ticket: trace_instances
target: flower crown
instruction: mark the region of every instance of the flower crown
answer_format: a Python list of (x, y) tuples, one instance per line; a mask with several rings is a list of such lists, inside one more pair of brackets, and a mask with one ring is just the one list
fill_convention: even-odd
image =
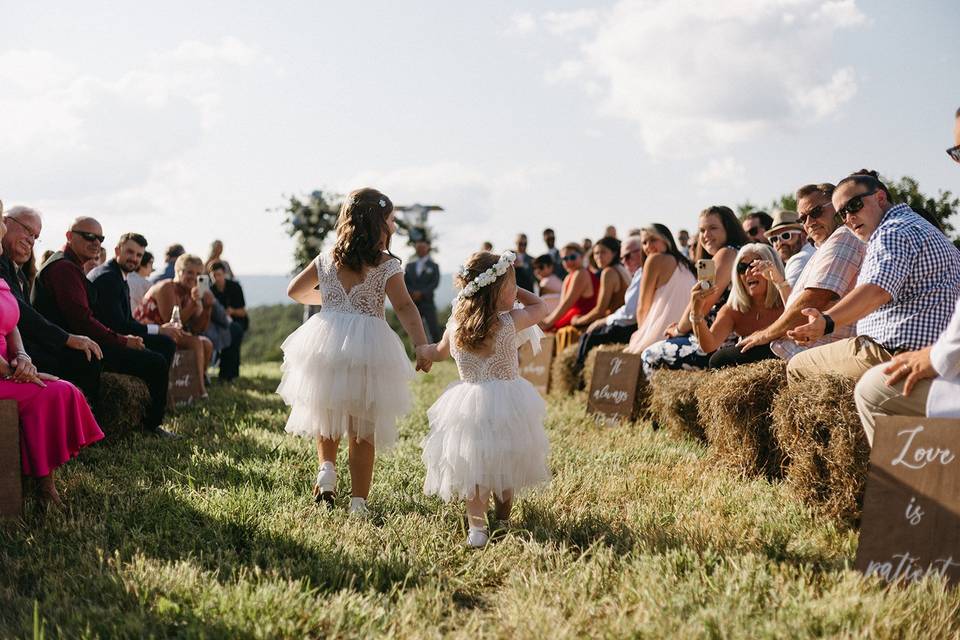
[[(468, 298), (473, 296), (482, 288), (491, 284), (497, 280), (497, 278), (505, 274), (508, 269), (516, 260), (516, 255), (513, 251), (507, 250), (500, 257), (496, 264), (486, 270), (464, 286), (458, 294), (458, 298)], [(459, 272), (460, 277), (466, 279), (469, 275), (469, 270), (462, 265)]]

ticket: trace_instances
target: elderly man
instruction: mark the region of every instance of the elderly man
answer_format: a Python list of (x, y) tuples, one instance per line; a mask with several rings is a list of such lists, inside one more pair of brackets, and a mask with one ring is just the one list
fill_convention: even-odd
[(637, 328), (637, 306), (639, 302), (644, 253), (640, 235), (631, 235), (621, 246), (621, 261), (631, 275), (631, 281), (625, 294), (624, 304), (608, 316), (592, 323), (584, 334), (580, 337), (576, 369), (581, 369), (590, 350), (597, 346), (604, 344), (629, 343), (632, 334)]
[(33, 302), (36, 309), (52, 322), (66, 330), (91, 337), (102, 348), (104, 370), (131, 375), (143, 379), (149, 389), (151, 400), (145, 420), (144, 429), (162, 437), (174, 437), (162, 427), (167, 400), (169, 365), (164, 356), (145, 347), (143, 338), (137, 335), (121, 334), (107, 327), (95, 317), (92, 308), (97, 303), (89, 297), (97, 294), (81, 269), (84, 262), (98, 255), (104, 238), (101, 225), (94, 218), (80, 217), (73, 222), (66, 234), (67, 243), (63, 249), (50, 257), (39, 272), (33, 292)]
[[(807, 242), (807, 235), (796, 212), (782, 209), (775, 212), (772, 226), (765, 234), (766, 239), (770, 242), (784, 264), (784, 280), (790, 288), (794, 286), (808, 261), (815, 251), (814, 247)], [(779, 283), (773, 282), (779, 289), (783, 286)]]
[[(799, 345), (785, 337), (788, 331), (803, 324), (807, 320), (802, 312), (806, 309), (825, 310), (853, 289), (865, 252), (865, 245), (847, 228), (836, 214), (831, 200), (835, 187), (829, 183), (803, 185), (796, 194), (800, 214), (797, 221), (815, 244), (817, 250), (803, 268), (793, 287), (785, 282), (776, 285), (783, 296), (786, 292), (785, 310), (779, 319), (765, 329), (744, 338), (738, 345), (742, 352), (771, 343), (771, 351), (786, 361), (808, 347)], [(837, 329), (810, 346), (818, 346), (855, 335), (854, 326), (848, 325)]]
[(792, 382), (829, 372), (858, 380), (870, 368), (890, 360), (897, 352), (922, 349), (933, 344), (946, 327), (960, 292), (960, 254), (944, 235), (905, 204), (894, 205), (885, 186), (874, 172), (863, 170), (842, 180), (832, 195), (832, 204), (854, 234), (868, 245), (855, 290), (824, 312), (814, 309), (803, 309), (809, 323), (788, 332), (788, 336), (802, 345), (812, 344), (839, 327), (856, 323), (858, 336), (807, 350), (793, 357), (788, 364), (788, 377)]
[(405, 267), (404, 278), (406, 286), (426, 328), (428, 337), (432, 341), (439, 341), (443, 335), (439, 327), (434, 297), (434, 293), (439, 284), (440, 275), (439, 266), (430, 258), (431, 244), (427, 238), (420, 238), (415, 244), (416, 260), (407, 263)]
[(100, 347), (88, 337), (69, 333), (49, 321), (29, 304), (29, 299), (33, 283), (26, 271), (32, 265), (34, 245), (42, 230), (42, 220), (39, 212), (29, 207), (17, 206), (9, 210), (3, 217), (7, 230), (2, 240), (2, 255), (0, 259), (0, 276), (6, 281), (17, 300), (20, 312), (19, 329), (27, 352), (38, 369), (73, 382), (82, 390), (91, 406), (95, 405), (99, 393), (100, 379), (102, 368)]

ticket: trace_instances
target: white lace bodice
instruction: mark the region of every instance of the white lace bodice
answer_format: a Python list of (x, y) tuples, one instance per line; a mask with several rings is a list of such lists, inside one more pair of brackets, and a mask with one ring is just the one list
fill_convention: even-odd
[(490, 355), (484, 356), (457, 349), (455, 340), (451, 341), (451, 353), (457, 365), (461, 380), (474, 383), (492, 380), (511, 380), (519, 377), (519, 368), (516, 331), (512, 316), (509, 312), (499, 314), (500, 322), (494, 337), (493, 349)]
[(320, 254), (315, 260), (319, 281), (319, 287), (322, 299), (322, 310), (336, 312), (366, 315), (384, 319), (385, 282), (392, 276), (403, 272), (399, 260), (389, 259), (377, 266), (370, 268), (362, 281), (355, 285), (347, 292), (338, 278), (336, 266), (330, 254)]

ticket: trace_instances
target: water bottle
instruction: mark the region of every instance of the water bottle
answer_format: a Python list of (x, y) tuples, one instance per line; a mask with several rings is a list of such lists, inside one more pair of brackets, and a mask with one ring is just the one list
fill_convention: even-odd
[(178, 328), (182, 328), (180, 306), (176, 304), (173, 308), (170, 322)]

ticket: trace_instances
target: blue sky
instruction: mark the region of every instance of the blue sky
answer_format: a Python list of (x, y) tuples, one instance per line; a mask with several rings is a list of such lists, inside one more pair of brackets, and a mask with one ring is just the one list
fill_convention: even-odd
[(437, 260), (449, 271), (486, 238), (503, 248), (521, 229), (532, 236), (531, 252), (540, 250), (539, 230), (553, 225), (561, 241), (598, 235), (608, 222), (624, 229), (655, 222), (692, 228), (699, 210), (712, 203), (765, 202), (808, 181), (834, 180), (865, 165), (890, 176), (913, 175), (925, 191), (960, 190), (960, 172), (942, 151), (952, 144), (952, 116), (960, 101), (959, 3), (802, 0), (700, 2), (387, 3), (243, 2), (166, 2), (159, 8), (111, 3), (2, 3), (0, 11), (6, 34), (0, 48), (0, 194), (6, 205), (32, 204), (46, 216), (40, 249), (58, 246), (71, 217), (81, 214), (100, 217), (108, 237), (141, 230), (157, 251), (174, 240), (201, 254), (215, 236), (225, 240), (227, 257), (239, 273), (286, 273), (291, 248), (274, 211), (286, 194), (377, 185), (400, 203), (435, 202), (447, 208), (434, 219), (439, 236)]

